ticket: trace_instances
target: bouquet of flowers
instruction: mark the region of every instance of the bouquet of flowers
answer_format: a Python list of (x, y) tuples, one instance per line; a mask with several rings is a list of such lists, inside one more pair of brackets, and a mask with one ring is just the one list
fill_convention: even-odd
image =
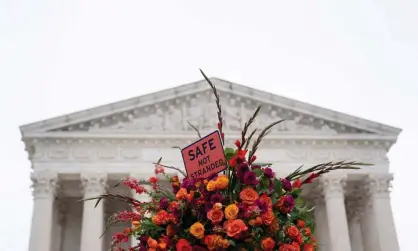
[[(180, 251), (215, 250), (249, 250), (310, 251), (317, 250), (317, 242), (315, 238), (315, 223), (311, 215), (311, 211), (301, 199), (302, 187), (320, 176), (331, 171), (346, 169), (357, 169), (365, 163), (351, 162), (335, 162), (319, 164), (304, 170), (300, 167), (285, 177), (276, 177), (271, 163), (256, 163), (256, 154), (259, 144), (272, 127), (283, 121), (277, 121), (260, 131), (256, 137), (257, 129), (251, 131), (247, 137), (247, 132), (260, 110), (259, 106), (243, 128), (241, 139), (236, 140), (234, 149), (223, 147), (225, 160), (222, 164), (222, 173), (214, 173), (205, 178), (188, 176), (182, 169), (161, 164), (161, 159), (155, 163), (155, 176), (147, 180), (124, 179), (120, 183), (140, 194), (146, 194), (152, 199), (147, 202), (142, 202), (129, 197), (115, 194), (105, 194), (96, 198), (98, 203), (104, 198), (121, 200), (132, 205), (132, 212), (125, 211), (114, 214), (108, 221), (107, 227), (118, 222), (129, 221), (132, 226), (119, 233), (114, 234), (111, 246), (119, 251), (126, 250), (118, 246), (123, 242), (128, 242), (129, 238), (135, 238), (139, 243), (128, 250), (151, 250), (155, 251), (176, 250)], [(224, 135), (222, 130), (223, 124), (221, 106), (216, 88), (203, 72), (202, 73), (214, 92), (218, 111), (218, 131), (223, 143)], [(184, 176), (183, 179), (165, 174), (165, 169), (173, 169)], [(164, 187), (159, 183), (160, 179), (169, 180), (171, 188)], [(200, 133), (191, 125), (197, 132), (200, 138)]]

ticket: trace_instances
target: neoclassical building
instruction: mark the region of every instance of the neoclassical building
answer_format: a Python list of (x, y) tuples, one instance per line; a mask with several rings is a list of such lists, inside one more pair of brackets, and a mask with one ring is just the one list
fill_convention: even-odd
[[(123, 229), (123, 225), (113, 227), (100, 239), (107, 217), (118, 210), (131, 209), (113, 201), (106, 201), (95, 208), (92, 201), (79, 202), (80, 199), (98, 196), (110, 188), (115, 193), (130, 194), (128, 190), (116, 190), (111, 186), (123, 177), (130, 176), (144, 179), (153, 175), (153, 163), (161, 157), (164, 164), (183, 167), (180, 151), (172, 146), (185, 147), (197, 139), (196, 133), (185, 121), (192, 123), (204, 134), (216, 129), (217, 120), (215, 102), (211, 89), (204, 80), (162, 91), (22, 126), (21, 133), (32, 167), (33, 192), (34, 204), (29, 251), (106, 251), (112, 234)], [(317, 235), (322, 251), (399, 251), (389, 195), (390, 183), (393, 177), (389, 172), (388, 152), (397, 139), (400, 129), (293, 100), (219, 79), (212, 78), (220, 93), (225, 125), (226, 145), (232, 145), (240, 136), (240, 129), (259, 103), (263, 106), (255, 126), (261, 128), (271, 122), (283, 118), (285, 122), (277, 126), (264, 141), (257, 155), (260, 160), (274, 163), (275, 173), (286, 175), (301, 165), (308, 166), (324, 162), (344, 160), (365, 162), (375, 164), (360, 170), (332, 173), (312, 184), (303, 196), (313, 206), (317, 224)]]

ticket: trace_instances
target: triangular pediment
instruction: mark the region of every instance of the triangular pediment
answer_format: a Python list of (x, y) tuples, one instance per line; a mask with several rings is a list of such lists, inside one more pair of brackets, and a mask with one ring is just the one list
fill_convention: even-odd
[[(63, 132), (71, 131), (97, 133), (136, 133), (151, 134), (193, 133), (194, 129), (188, 125), (187, 120), (203, 132), (216, 130), (217, 118), (217, 110), (214, 95), (208, 83), (202, 80), (197, 82), (158, 92), (63, 116), (23, 126), (21, 128), (22, 133)], [(240, 131), (244, 124), (253, 113), (258, 104), (263, 106), (253, 127), (262, 128), (272, 122), (281, 119), (286, 120), (272, 130), (271, 134), (375, 134), (393, 136), (400, 134), (400, 129), (340, 113), (301, 102), (236, 84), (216, 78), (211, 78), (220, 94), (223, 116), (225, 123), (225, 131)]]

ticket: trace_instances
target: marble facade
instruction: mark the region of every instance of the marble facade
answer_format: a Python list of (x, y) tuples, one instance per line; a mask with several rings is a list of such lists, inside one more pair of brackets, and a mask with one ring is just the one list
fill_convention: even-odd
[[(216, 108), (212, 93), (206, 82), (200, 81), (163, 91), (27, 125), (21, 127), (22, 136), (33, 170), (32, 174), (34, 205), (29, 251), (77, 251), (106, 250), (112, 234), (127, 226), (116, 226), (100, 240), (107, 217), (118, 210), (131, 210), (109, 200), (101, 203), (95, 210), (93, 201), (77, 202), (81, 199), (100, 195), (121, 177), (132, 176), (145, 179), (153, 174), (153, 163), (162, 156), (165, 164), (182, 167), (181, 154), (176, 147), (182, 148), (197, 139), (195, 131), (188, 125), (187, 120), (198, 128), (203, 135), (215, 130), (217, 121)], [(240, 129), (259, 103), (263, 106), (254, 128), (261, 128), (271, 122), (281, 119), (286, 121), (276, 127), (264, 141), (257, 155), (262, 161), (274, 163), (276, 173), (286, 175), (302, 164), (307, 166), (330, 161), (347, 160), (367, 162), (375, 164), (360, 171), (337, 172), (323, 177), (309, 187), (304, 195), (307, 200), (315, 206), (315, 216), (317, 220), (317, 236), (322, 250), (355, 251), (395, 251), (399, 250), (390, 202), (390, 183), (393, 177), (389, 172), (389, 162), (387, 154), (399, 135), (400, 129), (347, 115), (214, 78), (214, 82), (220, 93), (225, 123), (226, 145), (233, 145), (233, 141), (240, 137)], [(127, 194), (131, 192), (121, 189), (118, 193)]]

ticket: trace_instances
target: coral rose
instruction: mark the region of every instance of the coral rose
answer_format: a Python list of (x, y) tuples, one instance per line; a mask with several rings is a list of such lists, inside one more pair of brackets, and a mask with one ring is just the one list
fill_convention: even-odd
[(212, 180), (210, 181), (209, 181), (206, 187), (207, 190), (210, 191), (214, 191), (216, 188), (216, 182)]
[(168, 215), (167, 211), (163, 210), (160, 210), (156, 215), (152, 216), (151, 221), (152, 219), (152, 222), (156, 225), (161, 225), (166, 224)]
[(253, 189), (249, 187), (244, 189), (240, 192), (240, 199), (246, 204), (252, 205), (254, 202), (254, 201), (258, 199), (259, 197), (258, 193)]
[(303, 250), (304, 251), (314, 251), (315, 249), (314, 250), (314, 245), (312, 243), (308, 243), (304, 245)]
[(238, 206), (234, 205), (236, 204), (230, 204), (232, 205), (228, 205), (225, 209), (225, 218), (229, 220), (232, 220), (237, 218), (239, 210)]
[(226, 189), (228, 187), (229, 181), (228, 177), (225, 175), (219, 175), (217, 179), (216, 180), (216, 188), (220, 190)]
[(207, 212), (207, 218), (214, 223), (219, 223), (223, 220), (224, 214), (222, 210), (221, 210), (212, 209)]
[(295, 242), (291, 242), (293, 243), (291, 244), (295, 249), (296, 251), (300, 251), (300, 247), (299, 243)]
[(224, 228), (228, 236), (231, 237), (235, 238), (239, 238), (241, 233), (245, 232), (248, 228), (245, 224), (241, 219), (238, 219), (234, 220), (230, 220), (226, 222), (225, 221)]
[(275, 245), (275, 241), (270, 237), (269, 237), (267, 238), (266, 238), (261, 241), (261, 245), (262, 249), (268, 251), (272, 251), (274, 249)]
[(265, 213), (261, 215), (262, 220), (265, 225), (270, 225), (275, 218), (274, 214), (272, 209), (269, 208)]
[(215, 238), (216, 236), (212, 234), (208, 235), (207, 234), (204, 238), (204, 242), (206, 246), (207, 246), (209, 250), (212, 250), (216, 248)]
[(302, 220), (297, 220), (297, 226), (300, 228), (304, 228), (305, 226), (305, 222)]
[(184, 239), (179, 239), (179, 240), (176, 245), (176, 250), (179, 251), (192, 251), (192, 247), (188, 241)]
[(294, 240), (298, 238), (299, 234), (299, 231), (297, 227), (295, 226), (291, 226), (287, 228), (286, 232), (288, 236), (292, 239), (294, 239)]
[(280, 246), (279, 251), (297, 251), (298, 249), (293, 246), (289, 244), (284, 244)]
[(198, 239), (202, 239), (204, 237), (204, 233), (205, 231), (204, 226), (199, 222), (197, 222), (193, 224), (190, 228), (190, 233)]
[(309, 227), (305, 227), (307, 228), (304, 228), (304, 234), (307, 236), (311, 236), (311, 229)]

